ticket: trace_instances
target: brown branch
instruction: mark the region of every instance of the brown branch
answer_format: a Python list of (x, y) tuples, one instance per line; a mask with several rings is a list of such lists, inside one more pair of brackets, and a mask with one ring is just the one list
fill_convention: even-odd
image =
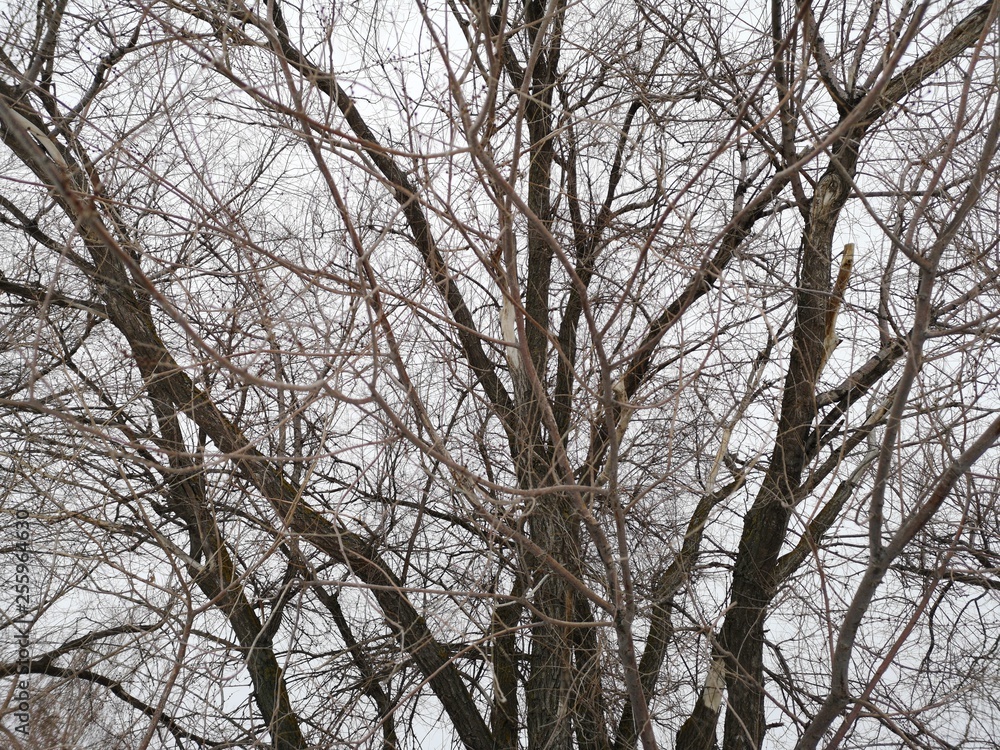
[(321, 603), (327, 608), (333, 618), (334, 622), (344, 641), (351, 658), (362, 677), (362, 689), (374, 702), (379, 713), (379, 722), (383, 732), (383, 750), (395, 750), (399, 745), (393, 713), (394, 705), (378, 681), (378, 674), (365, 655), (353, 634), (340, 605), (338, 595), (328, 593), (321, 585), (314, 585), (312, 589)]
[[(266, 497), (290, 530), (348, 568), (372, 588), (386, 619), (397, 632), (402, 647), (411, 654), (454, 723), (456, 731), (470, 750), (491, 750), (491, 735), (453, 661), (433, 636), (425, 620), (410, 603), (397, 580), (369, 542), (305, 504), (301, 489), (287, 480), (281, 470), (256, 449), (237, 426), (222, 413), (208, 394), (194, 385), (188, 374), (178, 365), (161, 340), (149, 308), (136, 295), (135, 283), (147, 284), (141, 291), (156, 292), (133, 258), (102, 219), (93, 202), (67, 171), (44, 154), (12, 116), (9, 103), (0, 96), (0, 117), (4, 142), (50, 187), (63, 210), (77, 226), (94, 261), (96, 281), (101, 282), (108, 318), (127, 340), (152, 400), (170, 404), (194, 420), (212, 441), (235, 465), (238, 471)], [(134, 283), (125, 270), (131, 270)]]
[[(461, 293), (437, 246), (429, 223), (420, 202), (417, 189), (388, 152), (382, 146), (351, 98), (337, 82), (333, 73), (325, 72), (308, 60), (292, 43), (282, 18), (279, 3), (274, 3), (274, 27), (277, 31), (275, 49), (292, 67), (311, 81), (316, 88), (334, 101), (365, 152), (380, 171), (400, 207), (435, 284), (447, 304), (456, 324), (455, 330), (471, 368), (507, 430), (512, 431), (514, 406), (482, 346), (482, 338)], [(272, 36), (271, 25), (255, 14), (245, 10), (235, 13), (238, 21), (251, 23)]]
[(37, 305), (49, 305), (72, 309), (78, 309), (100, 318), (107, 318), (103, 304), (85, 301), (77, 299), (38, 284), (21, 284), (7, 280), (0, 275), (0, 292), (23, 299)]
[(107, 688), (113, 695), (150, 718), (157, 715), (159, 723), (177, 739), (191, 741), (204, 748), (225, 748), (233, 746), (230, 741), (211, 740), (196, 734), (186, 729), (175, 719), (164, 712), (158, 712), (157, 708), (137, 698), (123, 688), (121, 682), (87, 669), (80, 669), (57, 666), (49, 659), (43, 657), (24, 663), (0, 664), (0, 677), (15, 677), (20, 674), (39, 674), (68, 680), (79, 679)]

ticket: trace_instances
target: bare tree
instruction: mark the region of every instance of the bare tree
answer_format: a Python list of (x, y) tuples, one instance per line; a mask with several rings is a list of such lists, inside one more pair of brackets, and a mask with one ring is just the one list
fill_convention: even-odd
[(474, 750), (826, 747), (977, 747), (992, 742), (998, 727), (998, 385), (1000, 77), (995, 3), (758, 4), (607, 2), (305, 4), (175, 0), (107, 5), (45, 0), (4, 4), (0, 61), (2, 369), (0, 373), (5, 564), (25, 577), (25, 620), (12, 599), (3, 630), (4, 736), (18, 743), (16, 685), (30, 683), (34, 746), (341, 748), (462, 746)]

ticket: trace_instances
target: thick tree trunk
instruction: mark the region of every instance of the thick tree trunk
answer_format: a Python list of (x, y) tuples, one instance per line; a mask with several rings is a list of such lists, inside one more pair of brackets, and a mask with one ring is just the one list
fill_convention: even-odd
[(722, 631), (722, 642), (728, 662), (727, 681), (729, 696), (726, 713), (724, 750), (756, 750), (761, 747), (765, 731), (763, 672), (764, 625), (767, 608), (775, 592), (777, 558), (786, 537), (788, 522), (807, 457), (808, 439), (817, 411), (814, 388), (824, 361), (824, 340), (831, 285), (830, 274), (833, 235), (840, 212), (851, 190), (843, 174), (853, 175), (857, 157), (857, 147), (845, 139), (835, 151), (829, 167), (817, 185), (803, 239), (801, 267), (791, 356), (785, 382), (778, 432), (771, 463), (756, 499), (746, 517), (733, 576), (731, 603)]
[[(571, 692), (573, 685), (573, 623), (575, 619), (575, 592), (560, 576), (549, 573), (544, 565), (531, 564), (536, 589), (533, 602), (536, 613), (531, 632), (530, 671), (525, 688), (528, 742), (529, 750), (571, 750), (573, 735), (573, 717), (571, 709)], [(529, 518), (529, 524), (532, 540), (563, 564), (568, 564), (572, 573), (579, 568), (580, 542), (580, 522), (569, 499), (561, 495), (549, 495), (539, 499)]]

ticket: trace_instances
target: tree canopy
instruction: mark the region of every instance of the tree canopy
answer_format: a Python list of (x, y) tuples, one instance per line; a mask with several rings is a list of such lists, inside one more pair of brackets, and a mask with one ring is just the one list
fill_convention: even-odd
[(701, 0), (288, 2), (9, 0), (0, 8), (0, 495), (5, 605), (0, 662), (4, 746), (15, 748), (467, 748), (471, 750), (612, 750), (990, 746), (1000, 729), (1000, 490), (998, 486), (1000, 258), (998, 4), (930, 0), (720, 4)]

